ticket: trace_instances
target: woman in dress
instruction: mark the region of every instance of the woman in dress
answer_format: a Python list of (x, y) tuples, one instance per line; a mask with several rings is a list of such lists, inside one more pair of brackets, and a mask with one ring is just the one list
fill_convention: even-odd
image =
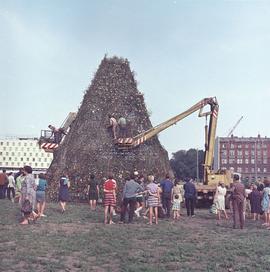
[(146, 187), (146, 189), (148, 193), (148, 198), (149, 216), (149, 225), (152, 225), (153, 219), (153, 211), (155, 215), (155, 223), (158, 224), (158, 208), (160, 200), (160, 193), (158, 185), (155, 183), (154, 182), (154, 177), (153, 175), (149, 175), (148, 178), (148, 184)]
[(32, 211), (28, 213), (24, 213), (24, 217), (22, 222), (19, 224), (27, 224), (29, 223), (29, 219), (33, 219), (35, 220), (38, 216), (34, 211), (36, 203), (36, 185), (35, 180), (32, 174), (32, 168), (29, 166), (24, 166), (23, 171), (24, 179), (22, 180), (21, 189), (21, 207), (23, 208), (25, 203), (29, 200), (31, 207), (32, 205)]
[(96, 205), (99, 195), (99, 188), (98, 183), (95, 178), (95, 175), (93, 174), (90, 175), (90, 180), (88, 186), (88, 190), (89, 202), (91, 210), (96, 210)]
[(252, 186), (252, 191), (249, 195), (250, 202), (251, 206), (251, 213), (253, 214), (253, 218), (254, 222), (257, 218), (258, 221), (260, 219), (260, 215), (262, 211), (261, 202), (261, 198), (262, 200), (261, 194), (258, 190), (257, 186), (255, 185)]
[(114, 224), (114, 222), (112, 220), (113, 212), (116, 205), (116, 192), (117, 186), (116, 182), (113, 178), (113, 176), (114, 175), (110, 174), (108, 180), (106, 180), (103, 186), (104, 192), (104, 224), (107, 224), (109, 221), (109, 224)]
[(69, 192), (70, 182), (66, 173), (65, 173), (61, 176), (59, 184), (59, 201), (62, 211), (62, 213), (64, 213), (66, 209), (66, 203), (69, 199)]
[(270, 183), (269, 181), (265, 181), (265, 188), (263, 189), (263, 193), (261, 205), (262, 205), (262, 210), (264, 211), (265, 217), (265, 223), (263, 225), (268, 227), (269, 230), (270, 218)]
[(221, 213), (224, 212), (225, 218), (228, 219), (228, 217), (225, 208), (225, 198), (227, 191), (226, 187), (225, 187), (224, 183), (220, 183), (217, 188), (216, 191), (214, 198), (214, 203), (216, 204), (217, 212), (217, 220), (220, 220), (221, 218)]
[(44, 214), (45, 204), (45, 191), (47, 187), (47, 182), (46, 178), (44, 174), (40, 173), (39, 175), (37, 189), (36, 193), (37, 209), (39, 216), (43, 217), (47, 216)]

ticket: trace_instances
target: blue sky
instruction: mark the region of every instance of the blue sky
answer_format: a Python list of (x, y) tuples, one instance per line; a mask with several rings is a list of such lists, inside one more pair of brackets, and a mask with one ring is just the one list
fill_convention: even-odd
[[(270, 75), (270, 1), (216, 1), (140, 0), (134, 1), (120, 0), (64, 1), (42, 0), (0, 1), (0, 136), (38, 136), (41, 128), (46, 128), (49, 123), (60, 125), (68, 112), (77, 110), (83, 97), (83, 93), (90, 83), (94, 73), (106, 52), (110, 56), (117, 55), (128, 59), (139, 83), (138, 89), (144, 93), (148, 110), (152, 111), (151, 122), (155, 125), (185, 110), (206, 96), (217, 96), (220, 106), (217, 136), (225, 136), (243, 114), (244, 118), (233, 134), (240, 136), (255, 136), (259, 133), (270, 138), (270, 127), (266, 121), (270, 113)], [(204, 121), (194, 114), (181, 122), (161, 133), (158, 137), (169, 153), (182, 149), (194, 148), (203, 148), (203, 131)]]

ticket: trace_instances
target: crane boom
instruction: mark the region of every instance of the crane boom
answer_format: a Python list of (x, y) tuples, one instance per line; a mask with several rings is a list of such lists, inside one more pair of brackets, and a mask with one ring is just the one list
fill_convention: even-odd
[(241, 117), (236, 123), (230, 131), (227, 136), (228, 137), (230, 137), (235, 129), (239, 124), (243, 118), (243, 116), (241, 116)]
[[(214, 112), (213, 113), (214, 108), (218, 110), (218, 105), (217, 101), (215, 97), (211, 97), (209, 98), (205, 98), (200, 101), (191, 107), (187, 110), (179, 114), (160, 124), (146, 131), (139, 134), (132, 138), (121, 138), (117, 139), (116, 144), (117, 145), (119, 149), (126, 149), (133, 148), (137, 146), (150, 139), (162, 131), (175, 124), (186, 117), (198, 110), (200, 110), (199, 113), (199, 117), (207, 116), (213, 114)], [(203, 110), (206, 105), (210, 105), (211, 109), (209, 112), (203, 112)], [(217, 112), (216, 115), (217, 117)]]

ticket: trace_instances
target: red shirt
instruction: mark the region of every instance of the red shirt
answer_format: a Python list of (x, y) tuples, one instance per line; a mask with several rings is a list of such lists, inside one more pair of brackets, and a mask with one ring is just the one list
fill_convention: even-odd
[(115, 190), (116, 188), (116, 181), (113, 179), (109, 179), (107, 180), (106, 180), (103, 186), (104, 189), (107, 190)]

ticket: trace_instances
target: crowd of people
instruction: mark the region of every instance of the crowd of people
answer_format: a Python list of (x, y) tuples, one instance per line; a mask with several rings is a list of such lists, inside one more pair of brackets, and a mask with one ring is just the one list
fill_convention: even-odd
[[(87, 188), (87, 192), (91, 211), (95, 211), (98, 202), (103, 203), (104, 207), (104, 224), (115, 224), (113, 219), (116, 211), (120, 212), (120, 217), (119, 224), (128, 223), (133, 223), (134, 216), (148, 219), (148, 225), (158, 224), (159, 218), (165, 218), (175, 220), (180, 220), (183, 214), (181, 210), (184, 201), (187, 217), (195, 217), (194, 211), (197, 195), (196, 186), (192, 179), (187, 180), (184, 185), (180, 184), (177, 180), (173, 182), (169, 175), (165, 175), (164, 179), (158, 182), (152, 174), (145, 177), (135, 171), (130, 176), (126, 177), (125, 183), (121, 192), (118, 187), (117, 183), (112, 174), (108, 174), (108, 178), (100, 185), (94, 174), (91, 173)], [(270, 230), (270, 182), (266, 181), (264, 183), (254, 184), (245, 187), (241, 182), (238, 175), (235, 175), (233, 184), (228, 195), (227, 189), (222, 182), (217, 186), (213, 201), (212, 212), (216, 214), (218, 225), (222, 217), (223, 213), (226, 220), (229, 218), (225, 206), (226, 198), (229, 194), (229, 202), (233, 220), (233, 228), (237, 228), (237, 220), (242, 230), (247, 217), (251, 217), (254, 220), (260, 220), (262, 215), (264, 220), (263, 226)], [(26, 166), (16, 174), (8, 173), (4, 170), (0, 175), (0, 198), (7, 198), (12, 201), (20, 204), (23, 219), (20, 224), (29, 224), (29, 223), (47, 215), (44, 214), (46, 199), (45, 193), (48, 185), (45, 175), (41, 173), (36, 179), (32, 174), (32, 167)], [(59, 181), (59, 187), (58, 198), (62, 214), (66, 212), (66, 204), (69, 200), (69, 195), (70, 181), (68, 175), (64, 172)], [(121, 193), (120, 204), (117, 200)]]

